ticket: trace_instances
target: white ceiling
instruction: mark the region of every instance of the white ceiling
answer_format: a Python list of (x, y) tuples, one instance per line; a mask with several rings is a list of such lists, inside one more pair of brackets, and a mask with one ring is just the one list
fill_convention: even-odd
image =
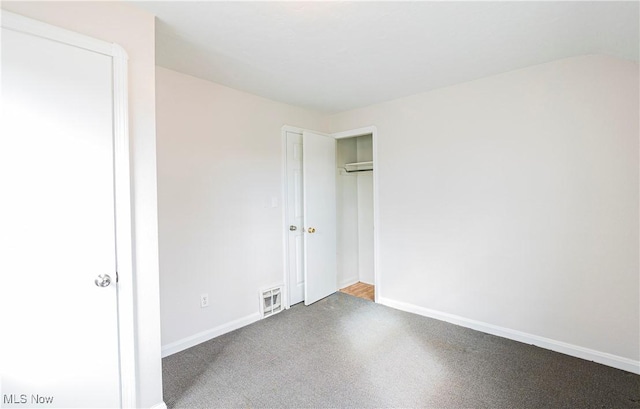
[(158, 16), (156, 53), (158, 65), (278, 101), (331, 113), (347, 110), (553, 60), (584, 54), (605, 54), (638, 61), (639, 47), (639, 2), (631, 2), (214, 2), (152, 1), (134, 3)]

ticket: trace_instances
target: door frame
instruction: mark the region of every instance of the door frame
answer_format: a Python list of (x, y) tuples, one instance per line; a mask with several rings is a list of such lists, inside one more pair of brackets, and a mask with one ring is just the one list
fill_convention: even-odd
[(3, 10), (0, 24), (3, 28), (55, 41), (111, 57), (112, 67), (113, 127), (114, 161), (114, 198), (115, 222), (118, 326), (121, 405), (124, 408), (137, 408), (136, 385), (136, 375), (134, 281), (130, 171), (128, 108), (128, 56), (125, 50), (117, 44), (100, 40), (36, 20)]
[[(379, 187), (379, 180), (377, 168), (378, 159), (377, 136), (377, 128), (374, 126), (368, 126), (330, 134), (327, 135), (336, 139), (336, 140), (372, 134), (373, 160), (374, 164), (373, 177), (373, 217), (374, 239), (374, 283), (375, 287), (374, 300), (377, 303), (380, 297), (381, 289), (381, 281), (379, 265)], [(287, 197), (288, 193), (287, 178), (287, 155), (286, 136), (287, 132), (293, 132), (302, 134), (304, 131), (317, 132), (312, 130), (291, 126), (285, 125), (281, 128), (282, 148), (282, 160), (281, 177), (283, 189), (281, 198), (282, 208), (282, 240), (284, 249), (283, 253), (284, 273), (283, 271), (284, 293), (284, 309), (290, 308), (288, 287), (289, 279), (289, 259), (288, 236), (288, 226), (286, 225), (288, 213), (288, 204)]]

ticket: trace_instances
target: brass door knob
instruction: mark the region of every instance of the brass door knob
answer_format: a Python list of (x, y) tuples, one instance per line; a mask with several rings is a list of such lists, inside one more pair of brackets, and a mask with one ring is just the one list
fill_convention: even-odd
[(315, 233), (316, 229), (312, 227), (310, 227), (307, 229), (308, 233)]

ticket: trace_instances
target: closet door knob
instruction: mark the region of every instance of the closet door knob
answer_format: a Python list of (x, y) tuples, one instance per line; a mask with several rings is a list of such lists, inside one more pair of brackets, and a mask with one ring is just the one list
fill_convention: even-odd
[(289, 230), (291, 231), (295, 231), (297, 230), (297, 226), (293, 225), (290, 225)]
[(307, 233), (315, 233), (316, 229), (312, 227), (309, 227), (307, 231), (309, 232)]

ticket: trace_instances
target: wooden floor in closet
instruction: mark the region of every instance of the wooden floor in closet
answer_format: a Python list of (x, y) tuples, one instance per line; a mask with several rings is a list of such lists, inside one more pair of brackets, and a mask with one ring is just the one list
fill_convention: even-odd
[(369, 300), (374, 302), (374, 292), (375, 294), (374, 286), (366, 283), (359, 282), (352, 285), (344, 288), (339, 291), (357, 297)]

